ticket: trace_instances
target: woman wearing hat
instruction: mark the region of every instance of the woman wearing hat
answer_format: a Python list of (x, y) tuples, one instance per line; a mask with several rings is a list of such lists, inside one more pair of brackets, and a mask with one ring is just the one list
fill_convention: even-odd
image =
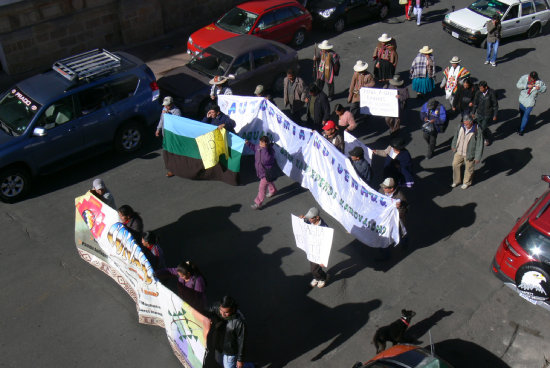
[(378, 39), (379, 42), (373, 53), (373, 60), (375, 64), (374, 69), (374, 75), (379, 81), (386, 82), (392, 78), (395, 73), (396, 67), (398, 60), (398, 55), (396, 51), (396, 43), (393, 38), (384, 33)]
[(413, 61), (410, 70), (410, 78), (412, 81), (412, 88), (416, 91), (419, 98), (431, 92), (435, 86), (435, 63), (432, 49), (428, 46), (425, 46), (420, 49), (418, 54)]
[(409, 95), (408, 88), (404, 86), (404, 82), (399, 75), (394, 75), (392, 79), (389, 80), (389, 85), (388, 89), (396, 89), (397, 93), (396, 97), (398, 100), (398, 104), (399, 112), (398, 117), (385, 117), (386, 123), (390, 129), (391, 136), (398, 133), (400, 129), (400, 119), (403, 115), (407, 99), (408, 101)]
[(440, 87), (445, 89), (446, 98), (449, 102), (452, 107), (453, 104), (453, 100), (458, 88), (458, 85), (463, 83), (464, 79), (468, 78), (470, 76), (470, 72), (465, 68), (460, 65), (461, 61), (458, 56), (453, 56), (451, 60), (450, 59), (451, 66), (446, 67), (443, 73), (444, 75)]
[(350, 103), (350, 111), (356, 120), (358, 120), (360, 116), (360, 89), (363, 87), (367, 87), (371, 88), (375, 86), (375, 81), (373, 75), (367, 71), (368, 67), (368, 63), (364, 63), (359, 59), (354, 66), (354, 73), (350, 84), (348, 98), (348, 103)]
[(334, 77), (338, 75), (340, 66), (339, 55), (333, 51), (333, 46), (326, 39), (320, 44), (318, 46), (319, 50), (319, 54), (314, 56), (314, 64), (316, 67), (316, 83), (322, 91), (326, 81), (328, 88), (328, 95), (329, 101), (332, 101), (334, 94)]
[(405, 140), (401, 137), (396, 137), (391, 142), (389, 146), (384, 150), (373, 150), (373, 153), (379, 156), (385, 157), (383, 176), (386, 177), (392, 177), (396, 181), (398, 185), (410, 188), (414, 185), (414, 178), (412, 172), (412, 158), (409, 152), (405, 147)]
[(232, 95), (232, 91), (226, 84), (229, 78), (224, 76), (216, 76), (209, 81), (209, 82), (212, 86), (210, 94), (210, 98), (215, 101), (217, 100), (217, 96), (220, 95)]

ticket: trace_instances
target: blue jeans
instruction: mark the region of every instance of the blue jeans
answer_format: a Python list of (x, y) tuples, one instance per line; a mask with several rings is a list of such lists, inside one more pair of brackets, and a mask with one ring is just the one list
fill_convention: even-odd
[(520, 102), (519, 107), (519, 111), (521, 119), (520, 132), (524, 132), (525, 129), (529, 119), (529, 116), (534, 106), (530, 107), (527, 107), (523, 106)]
[(215, 353), (215, 358), (217, 362), (225, 368), (236, 368), (237, 361), (237, 357), (236, 356), (232, 356), (226, 355), (216, 350)]
[[(493, 63), (496, 63), (497, 54), (499, 45), (499, 40), (497, 40), (497, 41), (493, 43), (491, 42), (487, 42), (487, 54), (486, 61), (489, 61)], [(493, 51), (492, 56), (491, 58), (491, 51)]]

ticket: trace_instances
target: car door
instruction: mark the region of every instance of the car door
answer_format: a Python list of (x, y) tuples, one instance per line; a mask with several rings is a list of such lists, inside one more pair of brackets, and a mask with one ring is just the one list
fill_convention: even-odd
[(276, 27), (276, 20), (273, 11), (266, 13), (262, 15), (257, 23), (256, 27), (253, 29), (252, 34), (265, 39), (276, 40), (277, 35), (275, 25)]
[(251, 83), (255, 86), (259, 84), (265, 84), (264, 87), (270, 89), (272, 80), (269, 79), (278, 77), (277, 69), (279, 68), (279, 57), (278, 53), (274, 50), (266, 47), (266, 48), (257, 49), (252, 51), (253, 67), (253, 73), (252, 78), (255, 82)]
[(524, 33), (528, 31), (531, 25), (536, 19), (534, 6), (532, 2), (528, 0), (521, 3), (520, 6), (520, 15), (518, 19), (519, 20), (518, 27), (518, 33)]
[(520, 21), (519, 18), (519, 3), (514, 5), (510, 6), (508, 10), (501, 20), (502, 32), (502, 37), (508, 37), (519, 33), (518, 30)]
[(108, 86), (104, 84), (88, 88), (76, 94), (77, 112), (78, 119), (84, 135), (84, 144), (87, 148), (95, 146), (99, 144), (106, 139), (112, 139), (113, 133), (109, 132), (109, 128), (113, 125), (114, 114), (110, 106), (112, 98), (112, 94)]
[(368, 8), (368, 0), (347, 0), (348, 4), (346, 7), (346, 12), (349, 23), (355, 23), (364, 20), (370, 16), (370, 12)]
[(42, 128), (44, 134), (41, 136), (32, 135), (29, 140), (29, 144), (24, 149), (31, 151), (31, 155), (37, 164), (41, 171), (48, 171), (55, 166), (61, 161), (72, 161), (76, 157), (78, 152), (84, 149), (84, 142), (83, 131), (78, 118), (76, 118), (76, 113), (74, 99), (72, 95), (63, 98), (45, 107), (41, 113), (37, 118), (34, 128)]
[(282, 43), (289, 43), (292, 39), (296, 30), (293, 28), (297, 25), (292, 22), (288, 23), (294, 16), (293, 12), (287, 7), (276, 9), (270, 13), (273, 13), (274, 21), (273, 25), (271, 28), (271, 40), (275, 40)]
[(229, 85), (232, 90), (233, 94), (251, 95), (255, 87), (254, 80), (251, 80), (253, 72), (252, 68), (250, 52), (248, 51), (240, 55), (235, 58), (230, 66), (226, 75), (230, 74), (234, 75), (235, 79), (229, 81)]

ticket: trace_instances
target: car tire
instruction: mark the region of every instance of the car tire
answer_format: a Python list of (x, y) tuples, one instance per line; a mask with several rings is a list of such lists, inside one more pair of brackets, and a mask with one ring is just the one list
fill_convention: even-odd
[(389, 13), (389, 7), (386, 5), (382, 5), (382, 7), (380, 9), (379, 15), (379, 19), (383, 20), (387, 18)]
[(516, 274), (515, 282), (519, 293), (528, 298), (535, 300), (546, 301), (550, 299), (550, 273), (546, 266), (534, 264), (526, 264), (519, 268)]
[(343, 17), (339, 17), (335, 22), (333, 26), (335, 32), (338, 33), (339, 33), (343, 32), (346, 26), (346, 23), (344, 18)]
[(541, 28), (541, 27), (540, 23), (536, 23), (532, 25), (527, 32), (527, 38), (533, 38), (540, 34)]
[(143, 143), (144, 135), (143, 130), (143, 126), (138, 122), (134, 121), (130, 121), (123, 124), (118, 130), (115, 137), (115, 147), (119, 152), (128, 153), (136, 151), (140, 149)]
[(24, 198), (30, 187), (31, 183), (31, 177), (28, 171), (22, 167), (11, 167), (0, 171), (0, 199), (5, 202), (10, 203), (14, 203)]
[(294, 34), (293, 38), (292, 43), (295, 47), (300, 47), (304, 44), (306, 36), (306, 33), (304, 29), (300, 29)]

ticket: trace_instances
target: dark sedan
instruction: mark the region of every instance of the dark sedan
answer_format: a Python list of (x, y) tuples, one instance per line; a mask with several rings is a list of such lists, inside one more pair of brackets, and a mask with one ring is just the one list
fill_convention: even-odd
[(343, 31), (348, 24), (356, 23), (368, 19), (384, 19), (388, 16), (390, 9), (390, 0), (311, 0), (306, 4), (314, 19), (314, 23), (327, 28), (330, 28), (339, 33)]
[(287, 70), (298, 66), (298, 56), (295, 50), (278, 42), (272, 41), (249, 35), (243, 35), (215, 43), (196, 56), (185, 66), (175, 69), (157, 81), (163, 95), (169, 95), (173, 97), (175, 102), (185, 115), (202, 116), (205, 108), (210, 102), (210, 93), (211, 87), (208, 82), (215, 76), (223, 76), (230, 77), (228, 84), (234, 94), (245, 95), (253, 95), (255, 87), (259, 84), (276, 92), (282, 91), (284, 78)]

